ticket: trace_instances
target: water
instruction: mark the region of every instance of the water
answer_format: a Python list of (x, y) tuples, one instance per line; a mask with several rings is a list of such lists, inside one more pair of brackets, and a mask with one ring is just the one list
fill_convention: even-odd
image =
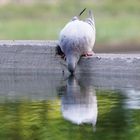
[(0, 139), (3, 140), (63, 140), (72, 140), (70, 139), (79, 140), (94, 140), (139, 140), (140, 136), (140, 87), (139, 89), (140, 77), (134, 77), (99, 76), (87, 75), (78, 75), (75, 77), (69, 77), (55, 74), (51, 75), (50, 74), (46, 75), (36, 74), (20, 75), (12, 73), (14, 74), (0, 75)]

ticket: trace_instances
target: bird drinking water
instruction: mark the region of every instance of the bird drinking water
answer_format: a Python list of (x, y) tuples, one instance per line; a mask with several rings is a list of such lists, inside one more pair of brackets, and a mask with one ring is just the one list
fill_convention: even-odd
[(85, 11), (85, 9), (77, 16), (73, 17), (71, 21), (67, 23), (63, 29), (61, 30), (59, 38), (59, 45), (58, 43), (59, 51), (61, 48), (62, 53), (60, 54), (64, 56), (62, 57), (66, 59), (67, 67), (70, 73), (73, 75), (75, 72), (76, 67), (78, 62), (81, 57), (81, 56), (85, 56), (85, 57), (94, 55), (93, 54), (93, 49), (95, 41), (95, 24), (93, 15), (91, 11), (89, 11), (89, 16), (88, 18), (84, 20), (80, 20), (79, 18), (81, 14)]

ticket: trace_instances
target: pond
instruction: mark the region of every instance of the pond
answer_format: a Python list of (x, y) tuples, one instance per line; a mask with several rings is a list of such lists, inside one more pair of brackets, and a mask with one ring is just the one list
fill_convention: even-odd
[(97, 76), (92, 75), (88, 74), (80, 74), (74, 77), (70, 76), (69, 77), (57, 74), (27, 74), (23, 75), (14, 73), (12, 74), (1, 74), (0, 77), (0, 139), (5, 140), (73, 140), (71, 139), (78, 140), (94, 140), (138, 140), (140, 137), (140, 89), (139, 85), (140, 81), (140, 77)]

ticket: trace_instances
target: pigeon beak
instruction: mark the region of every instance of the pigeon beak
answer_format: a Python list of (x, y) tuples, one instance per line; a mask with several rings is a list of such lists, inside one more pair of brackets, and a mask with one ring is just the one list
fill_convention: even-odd
[(67, 65), (68, 69), (72, 76), (73, 75), (74, 75), (77, 64), (79, 60), (79, 57), (74, 55), (68, 55), (66, 59), (67, 63)]

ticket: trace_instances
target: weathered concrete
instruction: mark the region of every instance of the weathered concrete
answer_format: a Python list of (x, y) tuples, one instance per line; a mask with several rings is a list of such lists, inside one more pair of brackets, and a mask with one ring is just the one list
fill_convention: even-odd
[[(63, 70), (66, 74), (67, 72), (64, 61), (60, 59), (60, 57), (55, 55), (55, 50), (57, 43), (57, 41), (34, 41), (30, 40), (20, 41), (14, 41), (10, 40), (5, 41), (1, 40), (0, 43), (0, 73), (30, 73), (34, 72), (41, 73), (62, 73)], [(131, 75), (140, 76), (140, 54), (95, 54), (94, 57), (90, 58), (82, 58), (79, 63), (77, 70), (77, 73), (89, 73), (93, 75), (112, 75), (110, 74), (117, 75), (124, 75), (129, 76)]]
[[(57, 99), (58, 94), (65, 94), (62, 92), (66, 92), (66, 87), (68, 78), (68, 74), (67, 70), (65, 66), (65, 61), (60, 59), (60, 57), (55, 55), (55, 49), (58, 41), (32, 41), (0, 41), (0, 98), (0, 102), (6, 99), (11, 99), (15, 100), (24, 98), (25, 99), (38, 99), (42, 100), (49, 99)], [(81, 59), (77, 68), (77, 72), (75, 77), (79, 86), (84, 87), (90, 87), (94, 89), (105, 89), (109, 90), (112, 89), (116, 89), (120, 90), (124, 93), (130, 90), (139, 91), (140, 89), (139, 82), (140, 84), (140, 54), (96, 54), (91, 58), (83, 58)], [(64, 73), (61, 72), (64, 71)]]
[[(82, 72), (85, 73), (93, 73), (103, 75), (111, 75), (111, 74), (115, 75), (124, 76), (124, 75), (129, 76), (139, 75), (140, 77), (140, 54), (95, 54), (95, 56), (93, 58), (89, 59), (82, 59), (82, 61), (80, 61), (80, 67)], [(85, 68), (89, 67), (88, 68), (88, 69)]]
[(8, 40), (10, 41), (0, 41), (0, 72), (14, 72), (18, 73), (37, 72), (59, 72), (60, 68), (60, 65), (58, 60), (57, 62), (57, 58), (55, 55), (55, 50), (56, 42), (54, 41), (26, 41), (14, 41)]

